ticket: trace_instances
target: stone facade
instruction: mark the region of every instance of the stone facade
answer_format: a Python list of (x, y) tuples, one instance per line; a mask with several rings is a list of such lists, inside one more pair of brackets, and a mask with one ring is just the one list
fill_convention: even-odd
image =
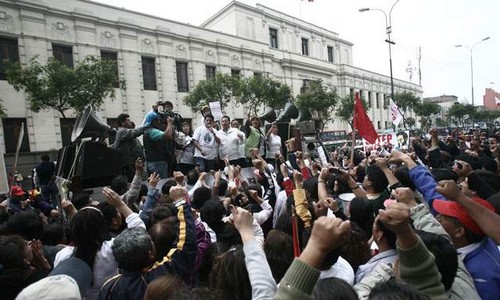
[[(136, 124), (140, 124), (153, 103), (159, 99), (173, 101), (175, 109), (185, 118), (191, 118), (194, 126), (199, 122), (199, 117), (181, 102), (187, 93), (178, 86), (176, 66), (187, 63), (187, 85), (190, 90), (201, 80), (206, 79), (206, 66), (214, 66), (217, 72), (229, 73), (233, 70), (238, 70), (242, 76), (251, 76), (256, 73), (267, 74), (281, 80), (292, 87), (294, 94), (300, 93), (300, 88), (310, 80), (321, 79), (336, 86), (341, 96), (357, 90), (371, 103), (369, 114), (377, 129), (388, 127), (388, 113), (383, 107), (383, 100), (390, 92), (390, 81), (389, 77), (352, 66), (352, 43), (339, 38), (338, 34), (260, 5), (253, 7), (233, 1), (199, 27), (160, 18), (85, 0), (0, 0), (0, 38), (17, 40), (19, 59), (24, 64), (36, 55), (41, 62), (54, 55), (54, 45), (69, 47), (75, 65), (89, 55), (100, 56), (103, 51), (116, 53), (120, 78), (126, 80), (126, 90), (119, 90), (115, 101), (106, 100), (99, 114), (104, 119), (111, 119), (123, 112), (128, 113)], [(8, 112), (8, 119), (17, 118), (26, 120), (29, 151), (45, 151), (63, 146), (64, 132), (60, 114), (54, 111), (35, 113), (30, 111), (24, 93), (18, 93), (4, 80), (0, 80), (1, 97)], [(153, 58), (156, 89), (146, 90), (143, 75), (144, 58)], [(421, 97), (422, 91), (420, 86), (405, 81), (394, 79), (395, 92), (410, 91)], [(226, 113), (236, 118), (244, 118), (245, 114), (240, 107), (227, 108)], [(277, 48), (270, 47), (270, 28), (277, 30)], [(338, 121), (328, 126), (332, 129), (347, 129), (347, 124)], [(4, 120), (0, 141), (8, 143)], [(307, 40), (307, 55), (303, 54), (304, 40)]]

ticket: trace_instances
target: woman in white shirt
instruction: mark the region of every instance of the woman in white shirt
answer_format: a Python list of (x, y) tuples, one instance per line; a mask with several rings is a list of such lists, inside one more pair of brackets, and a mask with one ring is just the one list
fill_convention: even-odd
[(267, 163), (270, 164), (275, 165), (275, 158), (276, 154), (281, 154), (282, 150), (282, 143), (281, 138), (279, 135), (279, 131), (278, 127), (274, 121), (267, 133), (267, 141), (266, 146), (267, 144), (266, 159)]

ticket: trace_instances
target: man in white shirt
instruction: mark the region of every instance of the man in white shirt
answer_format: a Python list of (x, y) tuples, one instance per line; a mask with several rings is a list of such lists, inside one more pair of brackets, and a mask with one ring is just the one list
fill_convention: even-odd
[(220, 138), (221, 142), (219, 145), (219, 156), (220, 160), (228, 159), (231, 165), (238, 165), (243, 166), (242, 163), (244, 163), (244, 153), (242, 154), (240, 150), (241, 146), (245, 144), (245, 134), (238, 129), (239, 128), (230, 127), (231, 122), (229, 116), (223, 116), (221, 119), (221, 129), (217, 132), (217, 136)]
[(195, 147), (194, 157), (195, 163), (199, 165), (201, 172), (208, 172), (215, 169), (215, 161), (217, 153), (217, 148), (221, 141), (212, 125), (214, 120), (212, 115), (206, 115), (204, 118), (204, 125), (197, 127), (194, 132), (193, 137), (193, 143)]

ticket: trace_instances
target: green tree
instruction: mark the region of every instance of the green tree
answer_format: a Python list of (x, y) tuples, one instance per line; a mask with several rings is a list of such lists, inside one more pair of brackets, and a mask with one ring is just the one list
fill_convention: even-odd
[[(353, 95), (350, 94), (340, 98), (338, 107), (336, 113), (337, 116), (342, 120), (349, 123), (352, 129), (353, 124), (352, 123), (352, 118), (354, 114), (354, 104), (355, 100)], [(361, 97), (361, 101), (365, 110), (369, 109), (368, 108), (368, 105), (364, 98), (365, 97)]]
[(241, 95), (242, 80), (237, 76), (232, 76), (229, 74), (216, 73), (215, 77), (209, 79), (200, 81), (189, 93), (183, 100), (184, 104), (190, 107), (195, 112), (199, 111), (210, 102), (219, 101), (222, 108), (226, 107), (235, 97)]
[(402, 92), (394, 95), (395, 99), (394, 100), (395, 103), (398, 107), (402, 114), (403, 118), (403, 124), (406, 129), (407, 121), (405, 115), (406, 113), (411, 111), (415, 111), (416, 108), (421, 102), (420, 98), (416, 97), (413, 93), (409, 92)]
[(242, 80), (241, 90), (241, 94), (237, 97), (237, 101), (248, 109), (248, 111), (252, 112), (256, 115), (259, 108), (264, 106), (268, 106), (276, 110), (283, 108), (287, 102), (293, 98), (290, 87), (287, 85), (279, 81), (266, 76), (258, 75), (260, 76), (252, 76)]
[(421, 117), (420, 121), (422, 129), (425, 131), (429, 129), (431, 125), (431, 120), (430, 118), (431, 116), (440, 112), (441, 108), (437, 103), (426, 101), (421, 101), (414, 109), (415, 113), (419, 116)]
[(307, 90), (303, 93), (297, 96), (296, 104), (298, 108), (307, 108), (314, 116), (318, 117), (321, 122), (321, 132), (327, 123), (334, 120), (335, 107), (339, 99), (335, 88), (330, 84), (325, 84), (320, 80), (318, 81), (311, 81)]
[(447, 124), (447, 121), (439, 117), (435, 119), (436, 123), (436, 126), (439, 127), (443, 127), (447, 126), (448, 122)]
[(416, 122), (416, 121), (413, 117), (409, 117), (407, 118), (406, 119), (406, 123), (410, 128), (411, 129), (415, 126)]
[[(63, 64), (54, 58), (52, 58), (44, 65), (40, 64), (35, 56), (24, 68), (18, 63), (9, 66), (6, 72), (8, 83), (12, 85), (16, 91), (24, 91), (30, 103), (30, 109), (34, 112), (55, 109), (66, 119), (65, 111), (72, 109), (78, 114), (81, 114), (89, 104), (96, 110), (103, 104), (105, 98), (110, 97), (113, 101), (116, 95), (116, 91), (112, 85), (118, 81), (115, 63), (109, 60), (100, 60), (91, 56), (86, 58), (74, 69)], [(119, 81), (121, 89), (125, 89), (125, 81)]]
[(456, 102), (449, 108), (448, 113), (449, 117), (453, 118), (457, 124), (458, 125), (465, 126), (465, 124), (466, 116), (470, 117), (469, 118), (475, 114), (475, 107), (472, 107), (474, 106), (468, 104), (466, 105)]

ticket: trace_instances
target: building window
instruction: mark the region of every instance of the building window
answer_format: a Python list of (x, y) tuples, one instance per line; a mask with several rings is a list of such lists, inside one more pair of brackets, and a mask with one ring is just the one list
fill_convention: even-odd
[(328, 62), (332, 62), (332, 63), (334, 62), (334, 58), (333, 47), (331, 46), (327, 46), (327, 52), (328, 58)]
[(16, 151), (17, 141), (21, 130), (21, 126), (24, 122), (24, 134), (20, 148), (20, 152), (30, 152), (30, 147), (29, 143), (27, 127), (26, 122), (26, 118), (3, 118), (4, 140), (6, 153), (15, 153)]
[(52, 44), (52, 50), (54, 58), (56, 59), (63, 64), (69, 67), (69, 68), (73, 68), (74, 67), (73, 58), (72, 46), (66, 46), (62, 45)]
[(208, 66), (207, 64), (206, 69), (206, 79), (208, 80), (214, 78), (215, 78), (216, 72), (216, 67), (214, 66)]
[(71, 145), (71, 138), (74, 127), (76, 120), (75, 118), (60, 118), (60, 126), (62, 142), (63, 147)]
[(237, 77), (239, 77), (241, 73), (241, 70), (237, 69), (231, 69), (231, 75)]
[(376, 100), (375, 98), (376, 102), (376, 108), (379, 108), (380, 106), (380, 102), (379, 101), (380, 97), (379, 93), (376, 93)]
[(104, 60), (108, 60), (112, 62), (113, 63), (113, 67), (114, 73), (116, 77), (114, 81), (112, 82), (112, 86), (115, 88), (119, 88), (119, 78), (118, 65), (117, 52), (103, 51), (101, 51), (101, 59)]
[(143, 55), (142, 60), (142, 64), (143, 82), (144, 90), (157, 90), (156, 76), (155, 65), (155, 58), (149, 57), (144, 57)]
[(262, 73), (260, 72), (254, 72), (254, 77), (258, 77), (262, 76)]
[(308, 79), (303, 79), (303, 83), (300, 89), (300, 94), (303, 94), (307, 92), (309, 88), (310, 83)]
[(273, 48), (278, 49), (278, 30), (274, 28), (269, 28), (269, 29), (270, 47)]
[(303, 55), (307, 55), (307, 56), (309, 55), (309, 51), (308, 40), (307, 38), (302, 38), (302, 53)]
[(179, 92), (189, 92), (188, 77), (188, 64), (185, 62), (176, 62), (177, 81), (178, 91)]
[(17, 39), (15, 39), (0, 37), (0, 80), (6, 80), (6, 62), (14, 63), (19, 62), (19, 57), (18, 44)]
[(352, 88), (350, 88), (349, 93), (351, 99), (354, 99), (355, 94), (354, 93), (354, 89)]
[(381, 121), (377, 121), (377, 129), (380, 129), (378, 130), (382, 129), (381, 125)]

